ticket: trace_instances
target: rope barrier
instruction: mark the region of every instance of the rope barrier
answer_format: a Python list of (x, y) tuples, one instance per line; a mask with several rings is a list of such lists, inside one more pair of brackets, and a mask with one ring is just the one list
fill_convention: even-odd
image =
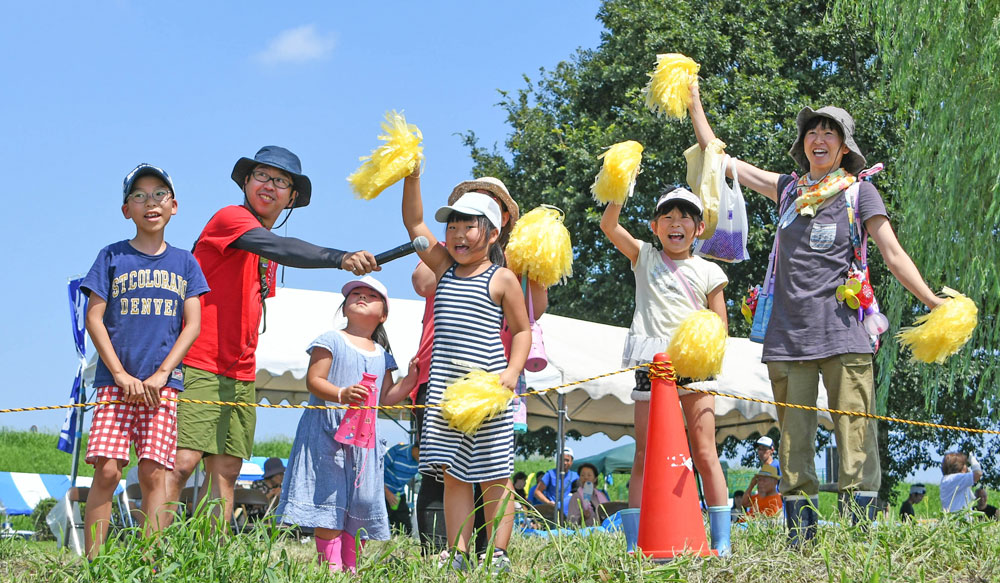
[[(774, 401), (684, 386), (683, 389), (693, 392), (781, 407), (835, 414), (861, 417), (894, 423), (900, 423), (930, 428), (983, 434), (1000, 435), (1000, 430), (993, 430), (958, 426), (904, 419), (858, 411), (850, 411)], [(440, 405), (415, 404), (362, 406), (354, 405), (317, 405), (234, 402), (190, 399), (180, 398), (166, 398), (162, 400), (184, 403), (221, 406), (286, 409), (341, 410), (360, 410), (371, 409), (383, 411), (396, 411), (440, 407)], [(520, 396), (536, 396), (642, 368), (648, 368), (651, 380), (655, 378), (677, 381), (672, 365), (668, 363), (651, 362), (544, 389), (539, 389), (525, 392)], [(39, 411), (45, 411), (126, 403), (120, 400), (46, 406), (0, 409), (0, 414)]]

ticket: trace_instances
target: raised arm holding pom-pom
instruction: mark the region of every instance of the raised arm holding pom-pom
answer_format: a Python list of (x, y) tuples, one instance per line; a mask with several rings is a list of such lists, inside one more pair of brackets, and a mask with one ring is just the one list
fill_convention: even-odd
[[(475, 369), (499, 375), (500, 384), (513, 390), (526, 360), (531, 340), (522, 292), (515, 274), (492, 260), (503, 257), (498, 241), (501, 235), (502, 217), (500, 205), (486, 193), (470, 191), (435, 212), (436, 221), (447, 224), (444, 245), (440, 245), (424, 221), (418, 171), (403, 180), (402, 219), (411, 238), (426, 236), (431, 246), (418, 254), (435, 279), (434, 336), (426, 403), (431, 407), (426, 410), (421, 430), (420, 472), (444, 483), (445, 521), (449, 541), (454, 541), (456, 551), (446, 552), (442, 560), (462, 569), (473, 526), (471, 516), (475, 508), (471, 483), (481, 484), (489, 531), (496, 528), (494, 561), (507, 562), (506, 550), (513, 525), (512, 499), (508, 496), (513, 465), (513, 408), (508, 406), (496, 416), (485, 420), (478, 431), (471, 436), (450, 427), (440, 408), (446, 389)], [(509, 362), (505, 357), (499, 327), (505, 318), (512, 333)], [(426, 274), (421, 275), (421, 285), (428, 289)]]
[[(690, 254), (694, 240), (705, 228), (702, 203), (697, 196), (683, 188), (666, 190), (658, 197), (650, 226), (663, 251), (658, 250), (650, 243), (636, 239), (619, 222), (622, 205), (612, 202), (607, 204), (599, 227), (616, 248), (629, 259), (636, 281), (636, 308), (623, 353), (623, 368), (649, 363), (657, 353), (666, 352), (671, 340), (689, 317), (700, 315), (707, 306), (721, 321), (723, 344), (725, 339), (726, 309), (723, 290), (728, 280), (719, 265)], [(714, 396), (688, 390), (684, 386), (710, 391), (718, 387), (714, 378), (699, 380), (679, 377), (677, 384), (695, 465), (704, 482), (705, 499), (709, 507), (713, 549), (725, 554), (729, 552), (730, 513), (726, 483), (715, 445)], [(642, 500), (646, 438), (649, 416), (651, 382), (645, 366), (635, 373), (636, 388), (633, 392), (636, 448), (633, 462), (629, 492), (629, 507), (638, 508)]]
[[(879, 193), (870, 182), (857, 182), (867, 162), (854, 139), (854, 119), (843, 109), (827, 106), (819, 109), (803, 108), (796, 118), (797, 138), (788, 154), (798, 165), (802, 177), (763, 170), (743, 161), (737, 161), (740, 182), (778, 204), (778, 243), (776, 252), (772, 314), (764, 338), (762, 360), (767, 364), (775, 400), (815, 407), (819, 375), (823, 376), (831, 408), (870, 413), (874, 412), (873, 343), (857, 309), (837, 299), (837, 289), (844, 286), (850, 270), (856, 269), (850, 212), (856, 213), (882, 254), (891, 272), (912, 294), (931, 309), (943, 302), (929, 288), (895, 236)], [(815, 471), (813, 445), (818, 423), (814, 412), (779, 407), (778, 416), (782, 437), (779, 455), (783, 473), (780, 487), (785, 499), (790, 541), (797, 546), (815, 535), (817, 516), (810, 506), (816, 504), (819, 482)], [(839, 491), (855, 499), (855, 521), (864, 516), (873, 517), (881, 478), (875, 422), (860, 417), (844, 416), (835, 419), (835, 430), (840, 456)], [(690, 85), (692, 98), (689, 110), (698, 143), (703, 147), (715, 137), (703, 108), (697, 83)], [(847, 191), (856, 191), (849, 210)]]

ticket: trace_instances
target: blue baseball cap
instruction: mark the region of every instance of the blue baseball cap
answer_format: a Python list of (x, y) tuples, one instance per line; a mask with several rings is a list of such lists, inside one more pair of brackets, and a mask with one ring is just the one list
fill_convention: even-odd
[(293, 176), (293, 188), (298, 194), (291, 208), (303, 207), (309, 204), (311, 196), (311, 181), (307, 176), (301, 173), (301, 166), (300, 159), (293, 153), (285, 148), (277, 146), (264, 146), (258, 151), (253, 159), (243, 157), (238, 160), (234, 167), (231, 176), (242, 191), (247, 176), (258, 165), (267, 165), (281, 170)]
[(126, 176), (123, 182), (123, 203), (127, 202), (129, 194), (130, 194), (135, 181), (143, 176), (155, 176), (164, 182), (168, 187), (176, 199), (176, 192), (171, 178), (164, 170), (160, 168), (147, 163), (140, 163), (130, 172)]

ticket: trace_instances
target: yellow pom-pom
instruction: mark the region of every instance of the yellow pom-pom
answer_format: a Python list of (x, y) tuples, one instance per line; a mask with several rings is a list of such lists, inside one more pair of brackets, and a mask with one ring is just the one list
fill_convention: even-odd
[(928, 313), (917, 318), (913, 327), (904, 328), (897, 335), (903, 345), (911, 348), (913, 360), (929, 363), (943, 363), (947, 358), (961, 349), (970, 338), (977, 324), (978, 309), (973, 301), (963, 294), (946, 287), (942, 294), (951, 297)]
[(591, 187), (591, 191), (597, 201), (604, 203), (613, 202), (623, 205), (627, 198), (632, 196), (637, 176), (640, 171), (641, 155), (644, 147), (637, 142), (632, 140), (614, 144), (597, 158), (603, 158), (603, 166)]
[(360, 168), (347, 178), (358, 198), (372, 200), (388, 187), (412, 173), (423, 158), (421, 142), (422, 134), (414, 124), (407, 124), (402, 114), (393, 111), (386, 114), (386, 121), (381, 125), (384, 133), (377, 138), (385, 143), (375, 149), (370, 156), (360, 158), (363, 163)]
[(442, 414), (452, 428), (471, 435), (476, 433), (486, 419), (490, 419), (506, 410), (514, 396), (514, 392), (502, 385), (498, 374), (489, 373), (479, 370), (475, 370), (468, 373), (461, 379), (446, 388), (442, 400)]
[(679, 377), (686, 377), (697, 381), (712, 378), (720, 374), (728, 336), (727, 330), (720, 317), (711, 310), (703, 309), (690, 314), (679, 324), (672, 337), (668, 350), (674, 369)]
[(546, 286), (553, 285), (572, 275), (572, 244), (569, 232), (563, 223), (563, 212), (554, 207), (543, 205), (521, 216), (512, 229), (506, 251), (509, 268), (516, 273)]
[(650, 110), (659, 115), (665, 114), (680, 119), (684, 118), (688, 107), (691, 101), (689, 86), (697, 81), (697, 74), (701, 66), (688, 57), (679, 53), (657, 54), (657, 65), (653, 72), (649, 74), (650, 80), (644, 89), (646, 104)]

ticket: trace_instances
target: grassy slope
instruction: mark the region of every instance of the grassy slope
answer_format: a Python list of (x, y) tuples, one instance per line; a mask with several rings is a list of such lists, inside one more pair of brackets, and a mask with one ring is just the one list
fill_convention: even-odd
[[(361, 572), (350, 580), (366, 583), (435, 581), (598, 582), (691, 581), (790, 581), (801, 583), (816, 581), (913, 581), (983, 582), (1000, 580), (1000, 524), (993, 522), (950, 520), (902, 525), (892, 524), (866, 529), (828, 525), (821, 527), (816, 541), (804, 551), (788, 550), (781, 522), (767, 520), (733, 528), (733, 556), (724, 560), (681, 557), (668, 564), (656, 565), (625, 553), (622, 535), (598, 533), (585, 537), (526, 538), (515, 535), (509, 548), (514, 570), (509, 576), (494, 577), (480, 570), (458, 579), (437, 568), (435, 559), (422, 557), (412, 538), (370, 543), (361, 555)], [(0, 539), (0, 580), (13, 583), (100, 581), (140, 581), (315, 582), (335, 580), (315, 566), (314, 545), (281, 538), (280, 534), (262, 531), (223, 538), (212, 533), (207, 520), (197, 518), (185, 523), (176, 522), (159, 540), (134, 539), (125, 544), (112, 544), (101, 558), (90, 566), (75, 556), (56, 551), (53, 545)], [(154, 578), (144, 557), (153, 559), (161, 571)]]
[[(0, 471), (60, 474), (69, 474), (71, 469), (71, 456), (54, 448), (59, 438), (52, 434), (17, 431), (0, 428)], [(256, 443), (253, 452), (255, 456), (271, 456), (287, 458), (291, 449), (291, 439), (278, 439)], [(941, 512), (938, 485), (928, 484), (926, 500), (916, 507), (918, 517), (930, 518), (940, 516)], [(548, 459), (533, 458), (528, 460), (515, 460), (515, 470), (529, 473), (551, 469), (552, 461)], [(745, 488), (753, 471), (733, 467), (729, 472), (729, 492)], [(613, 484), (607, 488), (613, 500), (626, 499), (628, 474), (615, 474)], [(836, 505), (836, 495), (831, 493), (821, 493), (820, 498), (820, 510), (831, 516)], [(901, 484), (898, 488), (897, 502), (892, 508), (892, 516), (898, 515), (899, 506), (908, 494), (908, 484)], [(80, 462), (80, 475), (93, 476), (93, 470), (90, 465)], [(990, 492), (989, 503), (1000, 507), (1000, 492)], [(83, 435), (85, 448), (88, 434)], [(133, 451), (132, 464), (136, 460)]]

